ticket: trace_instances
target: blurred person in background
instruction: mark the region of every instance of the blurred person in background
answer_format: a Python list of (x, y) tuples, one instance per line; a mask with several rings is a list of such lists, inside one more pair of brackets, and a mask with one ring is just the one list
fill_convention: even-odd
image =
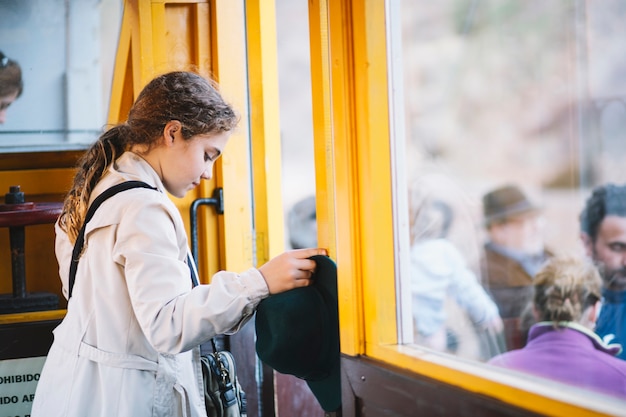
[(529, 333), (528, 342), (524, 348), (508, 352), (491, 359), (489, 363), (498, 366), (530, 373), (539, 376), (621, 397), (626, 399), (626, 363), (614, 356), (622, 347), (616, 344), (607, 345), (593, 331), (601, 306), (601, 293), (602, 281), (596, 268), (589, 260), (558, 256), (548, 261), (535, 277), (534, 282), (535, 291), (532, 306), (537, 323), (532, 326)]
[(533, 290), (533, 278), (545, 261), (554, 254), (544, 247), (543, 218), (541, 208), (529, 199), (520, 188), (514, 185), (504, 185), (486, 193), (483, 197), (484, 224), (487, 232), (487, 241), (484, 246), (484, 252), (481, 264), (484, 284), (493, 298), (504, 320), (507, 349), (519, 348), (524, 345), (527, 331), (532, 321), (527, 309), (532, 298)]
[(439, 351), (455, 353), (461, 338), (448, 324), (462, 319), (449, 311), (447, 301), (453, 300), (467, 316), (474, 326), (474, 332), (481, 340), (482, 351), (477, 359), (487, 359), (503, 351), (502, 335), (503, 325), (496, 305), (485, 291), (473, 271), (469, 268), (463, 255), (447, 237), (454, 218), (454, 211), (445, 201), (431, 198), (424, 189), (423, 184), (416, 184), (409, 192), (410, 230), (411, 245), (410, 256), (410, 270), (414, 332), (417, 343)]
[[(607, 184), (595, 188), (590, 195), (580, 216), (581, 238), (587, 254), (593, 261), (597, 267), (603, 282), (602, 294), (603, 298), (603, 305), (595, 331), (605, 342), (618, 343), (622, 345), (626, 342), (626, 185)], [(626, 360), (626, 355), (623, 351), (617, 356)]]
[(4, 124), (6, 120), (6, 115), (8, 107), (22, 94), (23, 87), (22, 74), (21, 68), (17, 62), (7, 57), (4, 53), (0, 51), (0, 124)]
[(310, 195), (296, 202), (287, 213), (287, 222), (289, 241), (290, 246), (294, 249), (307, 248), (309, 244), (317, 245), (316, 199), (315, 195)]

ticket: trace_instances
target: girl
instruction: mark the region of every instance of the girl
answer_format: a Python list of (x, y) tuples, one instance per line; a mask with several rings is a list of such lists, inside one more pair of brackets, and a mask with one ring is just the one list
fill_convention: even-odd
[[(316, 265), (310, 256), (327, 253), (322, 249), (305, 249), (283, 253), (257, 269), (252, 268), (240, 274), (222, 271), (214, 276), (210, 285), (192, 286), (185, 228), (178, 210), (165, 192), (181, 198), (203, 180), (211, 178), (214, 162), (221, 155), (238, 117), (208, 80), (189, 72), (172, 72), (155, 78), (143, 89), (130, 111), (127, 121), (108, 130), (84, 155), (56, 226), (56, 253), (65, 296), (70, 295), (66, 317), (53, 333), (55, 337), (38, 384), (31, 416), (206, 416), (202, 389), (199, 345), (218, 334), (236, 332), (252, 315), (259, 302), (268, 295), (307, 285)], [(156, 189), (138, 188), (119, 193), (105, 201), (86, 225), (84, 250), (77, 267), (74, 293), (68, 293), (68, 279), (73, 247), (90, 203), (110, 186), (132, 180), (143, 181)]]

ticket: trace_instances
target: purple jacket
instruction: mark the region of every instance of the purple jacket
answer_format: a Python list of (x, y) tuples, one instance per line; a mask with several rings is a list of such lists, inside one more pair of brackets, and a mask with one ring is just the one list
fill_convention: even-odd
[(514, 350), (492, 358), (488, 363), (498, 366), (525, 372), (585, 388), (621, 397), (626, 399), (626, 361), (614, 357), (621, 349), (620, 345), (606, 345), (595, 333), (580, 325), (570, 322), (559, 323), (562, 327), (556, 330), (551, 322), (540, 322), (530, 328), (528, 344), (522, 349)]

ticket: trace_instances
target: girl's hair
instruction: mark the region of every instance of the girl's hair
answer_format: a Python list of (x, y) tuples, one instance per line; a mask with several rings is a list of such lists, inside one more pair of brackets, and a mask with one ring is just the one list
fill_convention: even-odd
[(0, 96), (5, 96), (17, 92), (17, 98), (22, 94), (23, 88), (22, 73), (20, 65), (15, 61), (9, 58), (0, 51)]
[(173, 120), (179, 121), (182, 126), (182, 134), (185, 140), (197, 135), (225, 132), (234, 129), (238, 121), (238, 117), (231, 106), (225, 102), (219, 92), (215, 83), (191, 72), (177, 71), (158, 76), (145, 86), (131, 108), (126, 122), (112, 127), (104, 133), (99, 138), (78, 161), (78, 169), (75, 175), (72, 188), (67, 195), (59, 221), (60, 226), (74, 242), (84, 220), (92, 190), (107, 170), (120, 155), (134, 145), (145, 145), (148, 151), (157, 144), (167, 123)]
[(534, 286), (535, 290), (534, 303), (538, 313), (540, 321), (551, 321), (555, 322), (566, 321), (580, 322), (586, 308), (596, 304), (601, 298), (601, 288), (602, 282), (596, 267), (589, 261), (566, 256), (558, 256), (548, 260), (536, 275)]

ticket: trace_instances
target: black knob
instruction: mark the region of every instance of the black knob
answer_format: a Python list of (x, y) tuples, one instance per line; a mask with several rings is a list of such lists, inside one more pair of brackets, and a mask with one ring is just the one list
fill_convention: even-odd
[(5, 203), (8, 204), (21, 204), (25, 202), (25, 200), (24, 193), (20, 191), (20, 186), (18, 185), (14, 185), (16, 186), (10, 186), (9, 193), (5, 193)]

